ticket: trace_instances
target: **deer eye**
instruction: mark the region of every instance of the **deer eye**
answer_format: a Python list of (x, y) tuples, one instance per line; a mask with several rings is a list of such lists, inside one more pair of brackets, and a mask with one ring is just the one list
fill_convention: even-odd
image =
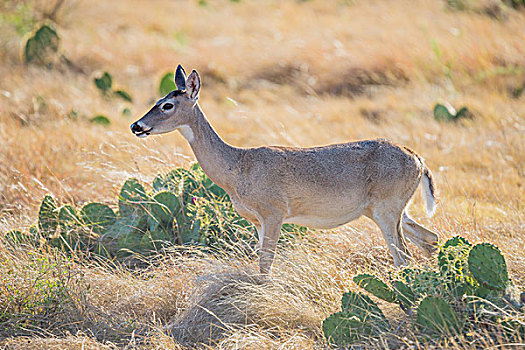
[(162, 106), (162, 110), (164, 110), (164, 111), (172, 109), (175, 106), (171, 103), (166, 103)]

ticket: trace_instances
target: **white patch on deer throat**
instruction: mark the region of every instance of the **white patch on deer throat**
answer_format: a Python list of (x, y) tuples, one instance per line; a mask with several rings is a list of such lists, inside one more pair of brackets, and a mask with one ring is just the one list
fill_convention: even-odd
[(195, 140), (194, 134), (191, 128), (187, 125), (183, 125), (178, 128), (178, 129), (183, 136), (185, 137), (188, 142), (191, 142)]

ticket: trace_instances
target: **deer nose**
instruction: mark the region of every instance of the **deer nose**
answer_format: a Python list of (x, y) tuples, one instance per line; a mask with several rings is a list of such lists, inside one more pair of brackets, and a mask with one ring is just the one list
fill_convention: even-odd
[(133, 133), (137, 133), (142, 131), (142, 127), (137, 123), (139, 122), (136, 122), (131, 125), (131, 130)]

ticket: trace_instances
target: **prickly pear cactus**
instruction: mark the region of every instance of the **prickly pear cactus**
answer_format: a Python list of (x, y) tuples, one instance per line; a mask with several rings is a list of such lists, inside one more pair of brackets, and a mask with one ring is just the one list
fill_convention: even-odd
[(100, 75), (95, 77), (94, 79), (94, 83), (97, 88), (100, 92), (101, 94), (106, 95), (111, 91), (112, 87), (112, 76), (107, 72), (105, 72)]
[(433, 111), (434, 116), (435, 120), (440, 121), (451, 121), (454, 119), (455, 115), (455, 110), (442, 104), (436, 104)]
[(378, 328), (383, 329), (387, 328), (389, 325), (387, 320), (380, 308), (368, 296), (355, 292), (350, 291), (344, 294), (342, 298), (342, 311), (358, 316), (361, 321), (365, 322), (369, 322)]
[(351, 291), (343, 295), (342, 302), (342, 311), (331, 315), (323, 323), (323, 332), (328, 342), (342, 346), (348, 345), (365, 337), (371, 336), (387, 329), (389, 324), (381, 310), (370, 298), (365, 295)]
[(322, 329), (328, 343), (343, 346), (351, 344), (372, 333), (372, 327), (360, 320), (359, 317), (350, 313), (342, 311), (331, 315), (323, 321)]
[(135, 213), (125, 217), (118, 218), (113, 224), (108, 227), (98, 241), (110, 256), (124, 257), (129, 255), (133, 252), (142, 253), (141, 239), (147, 234), (148, 226), (148, 216)]
[(468, 107), (463, 107), (457, 112), (449, 103), (445, 103), (445, 105), (441, 104), (436, 104), (433, 111), (434, 116), (435, 120), (440, 121), (444, 121), (448, 122), (452, 121), (456, 121), (459, 119), (472, 116), (467, 108)]
[(445, 281), (448, 289), (457, 297), (461, 297), (465, 294), (473, 294), (474, 292), (475, 283), (469, 272), (467, 260), (472, 245), (464, 238), (457, 236), (450, 239), (441, 247), (438, 256), (438, 264), (440, 271), (441, 278)]
[(119, 196), (119, 216), (122, 217), (129, 216), (136, 212), (142, 214), (144, 211), (148, 200), (148, 196), (145, 190), (141, 184), (136, 179), (132, 178), (126, 181), (122, 187)]
[(417, 309), (416, 324), (422, 329), (432, 333), (445, 334), (457, 334), (461, 329), (461, 323), (456, 313), (448, 303), (438, 297), (428, 296), (421, 301)]
[(472, 115), (468, 109), (467, 107), (462, 107), (456, 114), (455, 119), (465, 118), (472, 117)]
[(59, 215), (59, 220), (60, 234), (51, 243), (55, 246), (67, 251), (74, 251), (80, 249), (84, 249), (85, 247), (84, 243), (80, 237), (79, 234), (82, 223), (75, 210), (71, 205), (65, 205), (60, 208)]
[(402, 307), (407, 308), (407, 309), (413, 307), (416, 301), (416, 296), (414, 292), (408, 285), (403, 282), (399, 280), (395, 280), (393, 283), (394, 288), (394, 292), (396, 295), (396, 299), (400, 302)]
[(133, 100), (130, 94), (124, 90), (120, 89), (119, 90), (115, 90), (114, 93), (115, 96), (120, 98), (128, 102), (132, 102)]
[(81, 222), (74, 208), (70, 205), (65, 205), (60, 208), (59, 215), (59, 222), (61, 229), (61, 231), (68, 231), (76, 226), (82, 225), (81, 224)]
[(180, 190), (179, 185), (181, 182), (182, 175), (178, 168), (166, 174), (160, 174), (156, 176), (153, 182), (153, 188), (155, 192), (162, 191), (169, 191), (178, 194)]
[(140, 216), (136, 215), (132, 215), (127, 217), (119, 219), (116, 223), (109, 228), (106, 234), (113, 237), (116, 243), (115, 247), (119, 256), (126, 256), (133, 252), (141, 252), (141, 241), (147, 231), (147, 216), (145, 215)]
[(104, 233), (110, 225), (111, 226), (115, 222), (116, 216), (112, 209), (108, 206), (103, 204), (97, 203), (89, 203), (84, 206), (80, 211), (79, 216), (84, 225), (93, 232), (100, 235)]
[(18, 230), (11, 230), (6, 233), (4, 237), (5, 241), (10, 245), (14, 247), (31, 241), (31, 237), (28, 235)]
[(434, 271), (426, 269), (416, 269), (406, 268), (400, 271), (398, 279), (403, 282), (408, 286), (409, 286), (416, 296), (416, 297), (420, 296), (434, 293), (436, 289), (442, 288), (442, 281), (438, 273)]
[(159, 94), (160, 96), (164, 96), (171, 92), (172, 91), (177, 89), (174, 79), (175, 77), (173, 72), (167, 72), (161, 79), (159, 86)]
[(141, 251), (146, 252), (154, 251), (158, 252), (161, 248), (165, 246), (171, 242), (173, 242), (173, 235), (169, 233), (164, 229), (158, 225), (153, 231), (148, 230), (143, 236), (140, 242), (140, 247)]
[(190, 220), (186, 225), (186, 229), (179, 229), (179, 233), (182, 244), (186, 244), (191, 243), (197, 244), (201, 242), (201, 236), (200, 232), (201, 228), (201, 222), (200, 218), (195, 220)]
[(51, 195), (46, 195), (43, 199), (39, 210), (38, 219), (38, 226), (40, 231), (44, 237), (49, 237), (55, 234), (58, 224), (59, 217), (59, 213), (57, 209), (56, 203), (54, 199)]
[(181, 209), (179, 203), (178, 197), (171, 192), (167, 191), (163, 191), (156, 194), (152, 201), (150, 205), (150, 213), (152, 218), (163, 228), (171, 230), (175, 216)]
[(359, 274), (354, 277), (353, 281), (368, 292), (381, 299), (391, 303), (396, 302), (396, 295), (390, 286), (377, 277), (370, 274)]
[(483, 243), (475, 246), (471, 249), (468, 258), (468, 266), (471, 273), (481, 286), (491, 289), (498, 290), (504, 290), (509, 283), (509, 280), (506, 263), (504, 257), (498, 247), (488, 243)]
[(440, 249), (438, 256), (438, 262), (440, 269), (447, 268), (449, 261), (454, 260), (456, 255), (459, 255), (455, 252), (460, 252), (467, 251), (467, 255), (472, 246), (470, 242), (464, 238), (459, 236), (455, 236), (446, 241), (444, 245)]
[(111, 124), (111, 121), (107, 116), (103, 115), (96, 115), (89, 119), (90, 124), (91, 123), (96, 124), (103, 126), (106, 126)]
[(50, 24), (43, 24), (30, 35), (27, 40), (25, 45), (23, 54), (25, 62), (43, 65), (51, 63), (59, 48), (59, 38), (55, 29)]

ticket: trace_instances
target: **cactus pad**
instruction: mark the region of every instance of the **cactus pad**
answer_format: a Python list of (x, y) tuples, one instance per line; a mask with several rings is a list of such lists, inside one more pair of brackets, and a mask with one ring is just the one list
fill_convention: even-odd
[(173, 223), (175, 215), (180, 209), (179, 201), (177, 196), (172, 193), (167, 191), (163, 191), (155, 195), (154, 199), (150, 205), (150, 213), (159, 225), (165, 228), (171, 227)]
[(79, 233), (78, 235), (79, 228), (82, 224), (81, 220), (78, 216), (74, 208), (70, 205), (65, 205), (60, 208), (59, 215), (60, 235), (53, 240), (53, 245), (62, 249), (72, 251), (78, 248), (84, 248), (83, 242), (79, 238)]
[(364, 322), (370, 322), (376, 326), (380, 328), (384, 328), (388, 326), (388, 322), (385, 317), (383, 313), (376, 303), (371, 300), (368, 296), (355, 292), (350, 291), (344, 294), (342, 298), (342, 310), (349, 313), (353, 314), (359, 317), (360, 320)]
[(173, 72), (167, 72), (161, 79), (159, 86), (159, 92), (160, 96), (164, 96), (171, 92), (172, 91), (177, 89), (175, 82), (175, 77)]
[(459, 119), (472, 116), (467, 107), (463, 107), (457, 112), (450, 104), (446, 103), (445, 105), (440, 104), (436, 104), (433, 111), (434, 116), (435, 120), (440, 121), (444, 121), (448, 122), (452, 121), (456, 121)]
[(435, 120), (440, 121), (450, 121), (454, 119), (455, 115), (455, 111), (448, 108), (444, 105), (440, 104), (436, 104), (433, 110), (433, 112)]
[(174, 170), (166, 174), (160, 174), (156, 176), (153, 182), (153, 189), (156, 191), (170, 191), (178, 194), (179, 190), (179, 184), (181, 179), (176, 170)]
[(124, 90), (120, 90), (122, 89), (118, 90), (115, 90), (114, 93), (115, 96), (120, 98), (128, 102), (132, 102), (133, 100), (130, 94)]
[(142, 252), (157, 251), (168, 242), (172, 242), (173, 238), (168, 232), (161, 227), (157, 227), (154, 231), (149, 231), (145, 234), (143, 236), (140, 243), (140, 248)]
[(381, 299), (391, 303), (396, 301), (396, 295), (390, 286), (377, 277), (370, 274), (360, 274), (355, 276), (353, 280), (359, 286), (375, 296)]
[(468, 271), (467, 257), (472, 246), (466, 239), (457, 236), (450, 239), (441, 247), (438, 256), (438, 263), (441, 277), (445, 282), (449, 290), (459, 297), (465, 294), (472, 294), (474, 285), (475, 283)]
[(103, 115), (96, 115), (89, 119), (89, 122), (91, 122), (91, 123), (105, 126), (111, 124), (111, 121), (107, 116)]
[(44, 65), (50, 63), (52, 60), (54, 55), (58, 52), (59, 44), (59, 38), (55, 29), (47, 24), (42, 25), (28, 37), (24, 49), (24, 59), (26, 63), (32, 63)]
[(476, 245), (472, 248), (468, 257), (468, 266), (470, 271), (474, 277), (480, 284), (482, 286), (490, 289), (503, 290), (507, 287), (509, 280), (505, 259), (500, 250), (496, 246), (486, 243)]
[(455, 119), (458, 119), (468, 117), (470, 116), (471, 118), (471, 114), (467, 107), (462, 107), (456, 114)]
[(397, 280), (393, 282), (394, 290), (397, 299), (401, 304), (404, 307), (409, 308), (413, 306), (415, 304), (416, 298), (414, 291), (407, 285), (401, 281)]
[(70, 205), (65, 205), (60, 208), (58, 219), (59, 217), (59, 223), (63, 230), (66, 230), (81, 223), (79, 218), (76, 213), (75, 209)]
[(455, 252), (461, 252), (468, 251), (472, 246), (470, 242), (464, 238), (459, 236), (455, 236), (446, 241), (444, 245), (440, 249), (438, 256), (438, 262), (441, 268), (445, 266), (450, 260), (454, 260)]
[(40, 230), (44, 237), (48, 237), (54, 235), (56, 231), (58, 225), (59, 215), (57, 208), (56, 203), (54, 199), (51, 195), (46, 195), (43, 199), (39, 210), (38, 219), (38, 226)]
[(363, 322), (355, 315), (344, 311), (342, 312), (334, 313), (324, 320), (322, 326), (323, 332), (329, 344), (334, 344), (342, 346), (348, 345), (359, 340), (361, 337), (369, 335), (372, 330), (370, 326)]
[(102, 94), (106, 94), (110, 92), (112, 88), (112, 76), (107, 72), (105, 72), (100, 75), (95, 77), (94, 80), (95, 85), (99, 90)]
[(359, 293), (353, 292), (348, 292), (343, 295), (342, 302), (342, 311), (331, 315), (323, 323), (323, 331), (328, 342), (343, 346), (347, 345), (359, 340), (364, 337), (370, 336), (377, 332), (385, 330), (390, 326), (384, 315), (377, 305), (368, 297)]
[(129, 255), (130, 252), (140, 252), (141, 250), (140, 243), (147, 230), (147, 215), (141, 215), (133, 214), (133, 215), (122, 217), (117, 220), (110, 226), (106, 230), (101, 240), (109, 251), (116, 253), (121, 256)]
[(136, 179), (132, 178), (126, 181), (122, 187), (119, 196), (119, 216), (122, 217), (129, 216), (136, 212), (137, 213), (143, 213), (148, 197), (142, 185)]
[(5, 241), (10, 245), (14, 247), (31, 241), (31, 236), (28, 235), (18, 230), (11, 230), (6, 233), (4, 237)]
[(428, 296), (421, 301), (418, 307), (417, 312), (416, 324), (422, 329), (433, 333), (444, 334), (457, 334), (461, 329), (461, 324), (455, 312), (448, 303), (438, 297)]
[(179, 225), (179, 221), (177, 222), (180, 239), (183, 244), (194, 243), (199, 243), (201, 238), (200, 232), (201, 226), (201, 220), (197, 219), (186, 223), (186, 225)]
[(115, 222), (116, 216), (112, 209), (109, 206), (98, 203), (89, 203), (84, 206), (81, 210), (79, 214), (81, 221), (90, 229), (97, 234), (101, 234), (110, 226)]

